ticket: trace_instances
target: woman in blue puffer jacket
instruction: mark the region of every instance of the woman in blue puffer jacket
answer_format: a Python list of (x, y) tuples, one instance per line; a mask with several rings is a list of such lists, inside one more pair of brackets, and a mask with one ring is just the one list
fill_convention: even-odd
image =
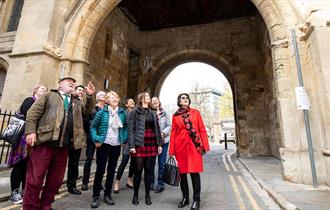
[(110, 205), (115, 205), (111, 195), (115, 171), (117, 164), (118, 159), (120, 155), (121, 148), (121, 144), (126, 143), (128, 139), (127, 118), (125, 110), (118, 106), (119, 102), (119, 98), (118, 94), (112, 91), (107, 93), (105, 98), (108, 105), (98, 112), (93, 120), (90, 131), (91, 131), (91, 137), (97, 149), (96, 154), (96, 162), (97, 166), (94, 180), (93, 191), (93, 200), (91, 204), (91, 208), (98, 208), (100, 201), (100, 193), (102, 186), (102, 181), (105, 169), (108, 162), (107, 171), (107, 175), (105, 184), (104, 197), (104, 202)]

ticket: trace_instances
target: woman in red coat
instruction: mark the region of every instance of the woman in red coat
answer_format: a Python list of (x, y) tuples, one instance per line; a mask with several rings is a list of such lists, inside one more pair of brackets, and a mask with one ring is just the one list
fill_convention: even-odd
[(193, 187), (193, 203), (190, 210), (198, 210), (200, 205), (200, 197), (201, 185), (199, 172), (203, 172), (203, 161), (202, 156), (207, 151), (209, 151), (209, 145), (207, 135), (204, 124), (199, 111), (189, 107), (191, 101), (187, 93), (181, 93), (177, 99), (177, 104), (179, 108), (173, 116), (172, 121), (172, 127), (170, 139), (170, 146), (169, 155), (175, 156), (178, 164), (181, 180), (180, 185), (183, 197), (178, 206), (179, 209), (189, 204), (189, 191), (187, 179), (187, 173), (190, 173)]

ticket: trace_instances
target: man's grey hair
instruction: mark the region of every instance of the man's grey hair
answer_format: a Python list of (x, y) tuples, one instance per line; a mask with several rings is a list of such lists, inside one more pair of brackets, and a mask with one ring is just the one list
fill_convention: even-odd
[(96, 95), (96, 100), (97, 102), (101, 99), (99, 98), (104, 98), (106, 94), (104, 91), (99, 91)]

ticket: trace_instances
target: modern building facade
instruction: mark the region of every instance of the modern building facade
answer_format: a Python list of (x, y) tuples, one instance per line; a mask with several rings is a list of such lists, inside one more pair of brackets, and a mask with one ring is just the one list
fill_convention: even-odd
[(220, 129), (216, 129), (215, 126), (219, 125), (221, 120), (220, 117), (220, 105), (221, 95), (220, 91), (217, 90), (212, 88), (200, 88), (202, 89), (197, 89), (189, 94), (191, 99), (191, 106), (196, 108), (199, 109), (203, 118), (204, 123), (206, 127), (208, 135), (211, 139), (213, 142), (216, 137), (220, 136)]

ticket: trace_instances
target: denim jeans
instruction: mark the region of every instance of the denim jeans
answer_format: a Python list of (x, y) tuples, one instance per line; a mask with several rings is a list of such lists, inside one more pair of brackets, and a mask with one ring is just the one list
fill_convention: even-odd
[[(162, 181), (163, 173), (164, 175), (165, 166), (167, 158), (167, 154), (169, 143), (165, 143), (167, 144), (163, 144), (162, 149), (162, 153), (158, 155), (158, 174), (157, 185), (154, 185), (155, 189), (163, 189), (164, 187), (164, 182)], [(152, 180), (152, 185), (153, 185), (155, 174), (153, 169)]]
[[(128, 163), (130, 159), (130, 155), (127, 155), (123, 154), (122, 157), (122, 159), (117, 171), (116, 180), (120, 180)], [(134, 172), (132, 160), (129, 167), (129, 170), (128, 177), (131, 178), (133, 177), (133, 172)]]

